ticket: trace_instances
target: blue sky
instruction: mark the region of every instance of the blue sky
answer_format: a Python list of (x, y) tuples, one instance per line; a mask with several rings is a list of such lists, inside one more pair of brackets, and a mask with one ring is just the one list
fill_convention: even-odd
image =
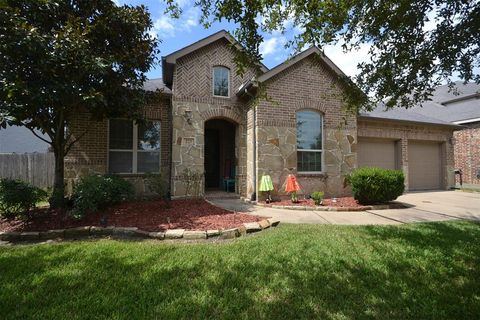
[[(209, 35), (223, 29), (230, 31), (235, 30), (235, 25), (227, 22), (217, 23), (213, 24), (209, 29), (205, 29), (199, 23), (200, 13), (199, 9), (193, 6), (194, 0), (176, 0), (183, 9), (183, 13), (180, 19), (174, 19), (164, 14), (165, 6), (164, 0), (114, 0), (118, 4), (125, 4), (135, 5), (144, 4), (148, 9), (151, 15), (154, 25), (153, 33), (157, 35), (162, 42), (159, 47), (160, 51), (160, 57), (184, 47)], [(263, 58), (263, 62), (267, 67), (272, 68), (287, 59), (290, 53), (283, 47), (288, 39), (278, 31), (270, 34), (264, 34), (264, 41), (260, 46), (260, 52)], [(348, 75), (352, 76), (357, 73), (356, 65), (367, 58), (368, 47), (361, 48), (356, 52), (344, 53), (339, 45), (335, 46), (329, 46), (324, 49), (327, 56)], [(151, 79), (161, 77), (161, 67), (158, 65), (146, 75)], [(297, 30), (291, 25), (287, 34), (292, 34)]]

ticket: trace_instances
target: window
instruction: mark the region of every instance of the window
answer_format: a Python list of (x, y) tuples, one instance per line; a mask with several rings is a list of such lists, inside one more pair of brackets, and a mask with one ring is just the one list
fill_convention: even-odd
[(296, 113), (297, 119), (297, 162), (298, 172), (322, 172), (322, 149), (323, 145), (322, 130), (322, 115), (316, 111), (303, 110)]
[(109, 121), (109, 171), (112, 173), (137, 173), (160, 172), (160, 122), (156, 121), (147, 121), (141, 124), (137, 124), (131, 120), (113, 119)]
[(224, 67), (214, 67), (213, 70), (213, 95), (216, 96), (225, 97), (229, 97), (229, 81), (230, 71), (228, 68)]

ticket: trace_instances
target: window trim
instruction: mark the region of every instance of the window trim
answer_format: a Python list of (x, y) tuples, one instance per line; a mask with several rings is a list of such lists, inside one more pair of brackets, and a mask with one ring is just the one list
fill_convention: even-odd
[[(212, 68), (212, 93), (213, 97), (220, 98), (228, 99), (230, 98), (231, 86), (231, 72), (230, 68), (227, 67), (222, 65), (214, 65)], [(217, 95), (215, 93), (215, 68), (223, 68), (227, 70), (228, 72), (228, 83), (227, 96), (223, 96)]]
[(324, 114), (321, 112), (317, 110), (311, 109), (300, 109), (295, 112), (296, 117), (295, 118), (296, 124), (295, 128), (297, 133), (298, 129), (297, 122), (297, 114), (300, 112), (305, 111), (309, 111), (318, 113), (320, 116), (320, 126), (322, 138), (322, 149), (299, 149), (297, 144), (296, 147), (296, 151), (305, 152), (320, 152), (321, 154), (321, 170), (319, 171), (300, 171), (298, 168), (298, 153), (297, 156), (297, 173), (299, 174), (314, 175), (320, 175), (325, 174), (324, 159)]
[[(151, 152), (153, 151), (142, 150), (138, 150), (138, 123), (134, 120), (127, 119), (123, 118), (116, 118), (112, 119), (108, 119), (107, 128), (107, 171), (109, 174), (122, 175), (128, 176), (129, 175), (145, 175), (153, 172), (138, 172), (138, 153), (145, 152)], [(132, 149), (110, 149), (110, 120), (129, 120), (133, 122), (132, 129)], [(110, 171), (110, 152), (132, 152), (132, 172), (120, 172), (114, 173)], [(154, 119), (148, 119), (145, 121), (156, 122), (159, 124), (159, 137), (160, 141), (158, 151), (153, 152), (158, 152), (159, 156), (159, 173), (161, 170), (161, 129), (162, 125), (160, 120)]]

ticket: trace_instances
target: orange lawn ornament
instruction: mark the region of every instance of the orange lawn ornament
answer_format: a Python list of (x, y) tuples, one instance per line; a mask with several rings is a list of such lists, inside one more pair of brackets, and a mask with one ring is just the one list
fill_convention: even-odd
[(296, 203), (298, 202), (297, 191), (299, 191), (302, 189), (301, 188), (296, 178), (293, 174), (289, 174), (287, 177), (285, 190), (286, 192), (291, 194), (291, 199), (292, 203)]

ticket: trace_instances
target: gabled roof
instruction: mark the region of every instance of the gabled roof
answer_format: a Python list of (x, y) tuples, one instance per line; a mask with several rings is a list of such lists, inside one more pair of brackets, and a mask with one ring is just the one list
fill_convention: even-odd
[[(225, 30), (221, 30), (190, 45), (176, 51), (166, 56), (162, 57), (162, 75), (164, 83), (168, 86), (172, 85), (173, 75), (173, 68), (176, 63), (177, 59), (178, 59), (195, 51), (212, 43), (221, 39), (225, 39), (232, 44), (239, 50), (244, 50), (244, 47), (239, 44), (238, 41)], [(259, 66), (263, 72), (267, 72), (268, 68), (263, 64), (259, 62)]]
[(317, 54), (322, 61), (335, 73), (340, 76), (346, 76), (319, 48), (315, 46), (313, 46), (308, 49), (296, 55), (282, 63), (278, 65), (262, 75), (256, 80), (259, 82), (263, 82), (269, 79), (278, 74), (286, 69), (308, 57), (313, 54)]

